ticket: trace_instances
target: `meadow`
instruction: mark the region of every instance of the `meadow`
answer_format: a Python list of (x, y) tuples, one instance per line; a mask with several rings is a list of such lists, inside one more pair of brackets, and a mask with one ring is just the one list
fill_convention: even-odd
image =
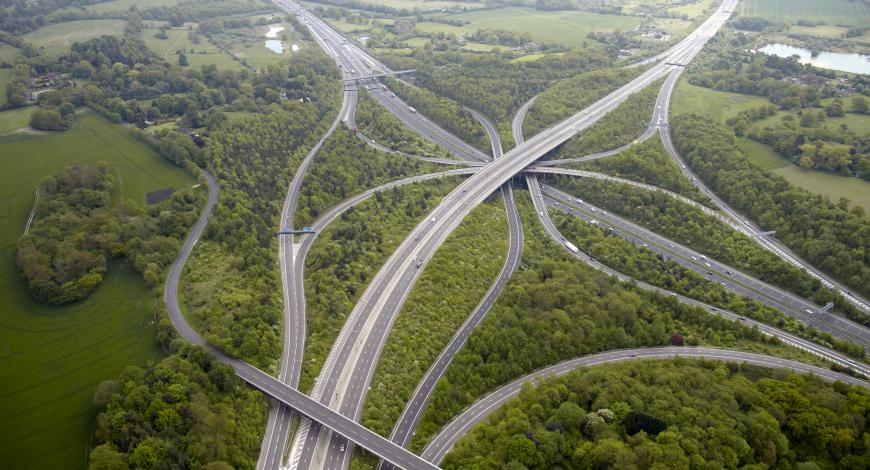
[(686, 14), (689, 19), (694, 19), (703, 14), (705, 10), (711, 7), (713, 0), (698, 0), (696, 2), (681, 6), (668, 9), (668, 11), (680, 15)]
[[(84, 6), (87, 11), (91, 12), (102, 13), (112, 11), (127, 11), (132, 6), (142, 7), (144, 3), (140, 0), (113, 0), (107, 2)], [(151, 7), (172, 6), (181, 3), (181, 0), (147, 0), (147, 6)]]
[(148, 28), (143, 31), (143, 38), (148, 48), (168, 62), (178, 64), (177, 51), (183, 49), (188, 60), (188, 67), (197, 69), (206, 64), (214, 64), (220, 68), (226, 68), (236, 70), (243, 69), (243, 65), (221, 50), (206, 38), (202, 36), (200, 44), (193, 44), (189, 37), (187, 27), (167, 29), (167, 39), (160, 39), (155, 36), (159, 29), (153, 28)]
[(36, 30), (23, 36), (26, 41), (45, 48), (46, 54), (57, 55), (70, 49), (73, 43), (83, 41), (103, 35), (122, 35), (126, 21), (120, 20), (83, 20), (59, 23)]
[(575, 11), (559, 11), (545, 12), (531, 9), (511, 7), (493, 10), (471, 12), (450, 16), (451, 19), (458, 19), (471, 22), (464, 27), (474, 30), (485, 28), (506, 30), (529, 33), (534, 41), (552, 44), (560, 44), (571, 47), (576, 47), (588, 40), (586, 36), (590, 32), (630, 31), (642, 20), (638, 17), (613, 15), (604, 15), (595, 13)]
[[(834, 202), (844, 197), (861, 206), (870, 214), (870, 182), (856, 178), (843, 176), (822, 172), (802, 169), (793, 164), (787, 159), (777, 154), (770, 146), (745, 138), (738, 138), (738, 144), (747, 156), (760, 165), (780, 175), (794, 185), (805, 189), (816, 194), (827, 196)], [(692, 113), (709, 116), (723, 122), (741, 111), (767, 104), (767, 99), (760, 97), (712, 90), (692, 85), (683, 80), (679, 84), (673, 97), (672, 108), (673, 115)], [(870, 117), (848, 113), (843, 117), (826, 119), (824, 124), (834, 128), (844, 123), (855, 130), (865, 134), (870, 133)], [(785, 113), (780, 112), (775, 116), (754, 123), (753, 127), (759, 128), (777, 123)], [(844, 100), (847, 111), (851, 107), (851, 100)]]
[(162, 357), (155, 338), (154, 297), (138, 273), (120, 263), (112, 263), (101, 286), (84, 301), (60, 307), (42, 305), (33, 300), (15, 264), (15, 247), (33, 203), (33, 191), (40, 179), (71, 164), (106, 161), (114, 168), (116, 179), (113, 200), (132, 199), (143, 205), (145, 192), (168, 187), (190, 187), (196, 180), (134, 139), (123, 127), (113, 124), (92, 112), (83, 112), (73, 129), (64, 133), (8, 134), (0, 136), (0, 162), (5, 170), (0, 177), (0, 435), (5, 437), (0, 443), (0, 468), (26, 469), (31, 468), (77, 469), (84, 467), (96, 410), (92, 403), (93, 390), (101, 381), (115, 377), (128, 365), (145, 365)]
[(858, 26), (866, 26), (870, 20), (870, 6), (861, 1), (836, 0), (746, 0), (739, 4), (737, 10), (741, 15), (764, 18), (768, 20), (795, 23), (799, 20), (821, 21), (833, 25)]

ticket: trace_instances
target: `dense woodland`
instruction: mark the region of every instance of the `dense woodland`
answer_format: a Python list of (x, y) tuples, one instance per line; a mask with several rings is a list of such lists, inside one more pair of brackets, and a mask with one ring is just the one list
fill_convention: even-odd
[(434, 157), (449, 159), (454, 158), (446, 149), (423, 137), (419, 134), (404, 126), (399, 119), (377, 103), (373, 98), (366, 93), (359, 93), (355, 117), (355, 124), (357, 128), (364, 136), (374, 140), (379, 144), (386, 146), (392, 149), (414, 155)]
[(834, 204), (825, 198), (795, 187), (782, 178), (762, 168), (748, 159), (737, 146), (732, 132), (717, 122), (694, 115), (682, 115), (671, 121), (675, 145), (692, 169), (719, 195), (732, 206), (759, 223), (764, 230), (775, 230), (778, 238), (811, 264), (829, 273), (862, 294), (870, 295), (870, 223), (858, 207), (850, 212), (845, 201)]
[(388, 154), (375, 149), (361, 139), (356, 137), (352, 131), (342, 127), (335, 130), (318, 152), (304, 179), (297, 208), (296, 225), (300, 227), (309, 225), (323, 213), (341, 201), (375, 186), (391, 181), (419, 174), (443, 171), (443, 167), (416, 159), (394, 154)]
[(386, 81), (390, 89), (412, 107), (440, 126), (486, 154), (490, 153), (491, 149), (485, 129), (471, 114), (455, 101), (438, 95), (425, 88), (415, 87), (388, 77)]
[(648, 140), (615, 155), (600, 159), (569, 164), (573, 168), (599, 172), (622, 177), (668, 189), (705, 204), (711, 205), (709, 198), (701, 193), (683, 174), (677, 164), (667, 153), (660, 139), (655, 136)]
[(583, 73), (572, 78), (560, 81), (539, 94), (525, 117), (523, 124), (523, 132), (525, 136), (532, 136), (545, 129), (577, 113), (586, 107), (637, 76), (643, 70), (639, 68), (623, 69), (604, 69)]
[(45, 177), (40, 184), (34, 222), (29, 233), (21, 237), (18, 244), (17, 261), (35, 298), (50, 304), (64, 304), (83, 299), (99, 286), (111, 259), (124, 259), (143, 275), (147, 283), (152, 286), (159, 284), (164, 270), (174, 259), (190, 226), (198, 217), (197, 199), (191, 191), (178, 191), (167, 201), (144, 208), (131, 199), (119, 207), (111, 208), (111, 195), (114, 179), (107, 164), (101, 164), (96, 167), (80, 165), (68, 167), (58, 174)]
[(388, 436), (415, 388), (427, 370), (483, 298), (497, 277), (504, 263), (508, 247), (508, 231), (506, 215), (499, 197), (494, 200), (477, 207), (456, 229), (434, 255), (414, 287), (386, 342), (372, 380), (372, 387), (367, 395), (362, 421), (365, 426), (384, 436)]
[(559, 186), (586, 199), (590, 202), (624, 216), (636, 223), (753, 276), (812, 300), (821, 306), (830, 301), (834, 302), (838, 311), (859, 322), (867, 324), (870, 320), (843, 298), (823, 286), (820, 282), (801, 269), (785, 261), (775, 254), (763, 248), (755, 241), (713, 217), (704, 213), (700, 208), (691, 206), (662, 193), (649, 191), (619, 183), (585, 179), (557, 177)]
[(733, 346), (745, 341), (763, 343), (768, 340), (757, 331), (709, 314), (700, 309), (686, 306), (672, 298), (650, 294), (620, 283), (567, 255), (562, 247), (550, 241), (537, 223), (528, 196), (524, 193), (517, 193), (526, 236), (521, 267), (510, 280), (493, 309), (472, 334), (466, 345), (457, 355), (438, 385), (414, 438), (414, 448), (419, 449), (454, 415), (493, 388), (539, 368), (567, 359), (605, 350), (641, 346), (667, 345), (692, 340), (704, 345)]
[(305, 261), (305, 284), (307, 335), (305, 346), (305, 360), (300, 381), (300, 390), (309, 390), (348, 316), (375, 274), (416, 224), (451, 190), (462, 181), (452, 177), (399, 187), (377, 193), (368, 200), (350, 209), (318, 236)]
[[(669, 291), (678, 293), (765, 323), (770, 324), (799, 336), (861, 359), (867, 354), (862, 346), (842, 340), (808, 326), (803, 323), (757, 301), (732, 293), (716, 283), (674, 261), (666, 259), (652, 251), (637, 246), (608, 231), (587, 223), (576, 217), (556, 213), (554, 218), (561, 233), (583, 251), (608, 266), (623, 274)], [(779, 274), (775, 269), (781, 266), (765, 252), (758, 253), (758, 247), (751, 247), (750, 254), (768, 262), (773, 268), (765, 267), (763, 274)], [(698, 338), (688, 338), (689, 344), (698, 344)], [(734, 245), (733, 240), (727, 239), (722, 241)], [(741, 266), (746, 264), (740, 259)]]
[(267, 404), (261, 393), (244, 385), (231, 368), (201, 348), (184, 345), (180, 350), (156, 364), (147, 368), (129, 367), (117, 379), (102, 382), (95, 392), (94, 402), (103, 409), (97, 418), (93, 449), (90, 454), (88, 470), (119, 470), (143, 468), (201, 468), (205, 470), (255, 469), (262, 431), (265, 424)]
[(552, 85), (554, 81), (572, 77), (581, 72), (608, 66), (611, 62), (608, 56), (597, 50), (577, 49), (560, 56), (549, 56), (539, 60), (523, 62), (511, 62), (510, 58), (494, 54), (473, 54), (456, 51), (440, 52), (423, 48), (415, 50), (411, 56), (387, 55), (383, 57), (386, 64), (397, 70), (411, 68), (416, 69), (413, 80), (416, 85), (481, 112), (497, 124), (508, 124), (516, 111), (526, 101)]
[(460, 441), (442, 464), (445, 469), (557, 468), (574, 469), (616, 468), (791, 468), (808, 469), (831, 468), (865, 468), (870, 462), (870, 438), (865, 423), (870, 415), (870, 396), (866, 389), (839, 383), (829, 384), (817, 378), (734, 363), (685, 359), (666, 361), (642, 361), (580, 369), (537, 386), (527, 385), (520, 394)]
[(567, 141), (548, 154), (547, 159), (554, 159), (576, 157), (614, 149), (626, 145), (639, 138), (650, 125), (657, 96), (663, 80), (659, 80), (651, 84), (642, 90), (631, 95), (614, 110), (589, 127)]
[[(783, 58), (772, 55), (742, 53), (738, 47), (751, 47), (750, 39), (721, 32), (707, 47), (697, 62), (690, 65), (688, 77), (690, 83), (717, 90), (741, 93), (766, 97), (772, 104), (743, 111), (726, 122), (737, 134), (770, 145), (776, 152), (801, 167), (870, 179), (870, 136), (842, 125), (830, 126), (825, 119), (842, 117), (848, 112), (868, 114), (867, 97), (861, 94), (870, 93), (870, 81), (860, 75), (836, 79), (836, 72), (802, 64), (795, 57)], [(772, 124), (752, 126), (754, 122), (780, 114), (780, 110), (785, 111), (778, 121)], [(853, 104), (848, 107), (842, 98), (855, 93)]]

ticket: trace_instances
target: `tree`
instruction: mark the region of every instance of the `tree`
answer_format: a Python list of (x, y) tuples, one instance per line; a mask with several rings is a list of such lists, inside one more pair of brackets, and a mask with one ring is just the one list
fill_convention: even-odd
[(179, 50), (178, 53), (178, 64), (183, 67), (188, 66), (188, 60), (186, 55), (183, 50)]
[(31, 128), (40, 130), (57, 131), (66, 130), (68, 127), (58, 112), (52, 109), (44, 109), (40, 108), (33, 111), (31, 115), (29, 124)]
[(868, 106), (868, 100), (861, 96), (855, 96), (852, 101), (852, 111), (856, 113), (867, 114), (870, 112), (870, 106)]

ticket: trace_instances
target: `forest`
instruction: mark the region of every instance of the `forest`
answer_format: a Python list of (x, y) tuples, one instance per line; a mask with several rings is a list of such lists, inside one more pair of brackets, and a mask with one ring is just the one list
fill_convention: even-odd
[(672, 360), (648, 360), (579, 369), (537, 385), (526, 385), (518, 395), (463, 438), (441, 465), (446, 469), (557, 468), (574, 469), (619, 468), (662, 468), (677, 469), (700, 468), (863, 468), (870, 464), (870, 438), (865, 425), (870, 413), (870, 396), (866, 389), (838, 382), (831, 384), (814, 377), (735, 363), (680, 358)]
[(235, 374), (231, 367), (217, 360), (213, 355), (199, 347), (184, 345), (173, 354), (148, 368), (128, 367), (118, 379), (103, 381), (95, 391), (94, 401), (103, 411), (97, 416), (93, 447), (89, 459), (89, 470), (119, 470), (143, 468), (200, 468), (204, 470), (252, 469), (256, 464), (262, 430), (265, 426), (267, 403), (261, 393), (245, 385)]
[(562, 247), (550, 241), (538, 224), (527, 193), (516, 193), (526, 236), (521, 266), (510, 280), (490, 313), (473, 332), (464, 348), (457, 354), (435, 391), (414, 437), (413, 449), (421, 449), (434, 433), (458, 412), (490, 390), (531, 371), (564, 360), (604, 350), (643, 346), (669, 345), (675, 340), (728, 347), (740, 344), (763, 344), (770, 341), (757, 331), (710, 314), (700, 309), (683, 305), (671, 297), (653, 295), (621, 283), (567, 255)]
[(506, 257), (508, 240), (506, 216), (501, 199), (496, 197), (476, 208), (463, 221), (438, 250), (426, 267), (411, 293), (386, 342), (372, 380), (372, 388), (367, 395), (362, 421), (365, 426), (387, 437), (415, 388), (425, 373), (484, 296), (499, 274)]
[(675, 145), (688, 164), (714, 191), (732, 206), (760, 224), (763, 230), (775, 230), (777, 238), (810, 263), (830, 274), (864, 295), (870, 294), (870, 224), (860, 209), (849, 210), (845, 200), (832, 204), (828, 199), (792, 186), (784, 179), (751, 162), (737, 146), (733, 133), (721, 124), (695, 115), (681, 115), (671, 121)]
[[(509, 58), (494, 54), (473, 54), (456, 51), (441, 52), (419, 47), (409, 57), (385, 54), (382, 58), (387, 65), (396, 70), (412, 68), (417, 70), (414, 75), (414, 84), (481, 112), (498, 125), (507, 125), (515, 113), (526, 101), (560, 80), (572, 77), (582, 72), (609, 66), (612, 60), (601, 51), (588, 49), (576, 49), (561, 55), (551, 55), (539, 60), (524, 62), (512, 62)], [(504, 139), (506, 144), (511, 139)]]
[(386, 153), (375, 149), (359, 138), (352, 131), (342, 127), (335, 130), (320, 149), (303, 182), (297, 209), (296, 226), (300, 227), (309, 225), (330, 208), (348, 198), (380, 184), (415, 175), (443, 171), (444, 168), (435, 164), (404, 156)]
[(377, 193), (370, 199), (347, 211), (318, 236), (305, 261), (305, 284), (307, 335), (305, 346), (305, 359), (300, 380), (300, 390), (309, 390), (341, 329), (354, 306), (373, 277), (414, 226), (451, 190), (462, 181), (458, 178), (452, 177), (399, 187)]
[[(631, 95), (614, 110), (592, 125), (567, 141), (548, 154), (546, 159), (554, 159), (576, 157), (613, 149), (626, 145), (639, 138), (650, 125), (657, 96), (663, 80), (659, 80)], [(600, 92), (611, 91), (613, 86), (621, 84), (617, 82), (606, 89), (602, 88)], [(592, 94), (589, 98), (594, 99)]]
[(707, 196), (702, 194), (683, 174), (677, 164), (667, 153), (660, 139), (655, 136), (648, 140), (633, 146), (615, 155), (600, 159), (569, 164), (571, 168), (600, 172), (611, 175), (618, 176), (653, 185), (670, 190), (707, 205), (712, 204)]
[(642, 68), (622, 69), (604, 69), (587, 72), (559, 82), (548, 88), (537, 96), (523, 123), (523, 133), (527, 136), (533, 135), (579, 112), (586, 107), (634, 78), (642, 72)]
[(404, 126), (399, 119), (377, 103), (368, 93), (359, 93), (358, 98), (355, 120), (356, 127), (364, 136), (373, 139), (378, 143), (392, 149), (414, 155), (433, 157), (448, 159), (455, 158), (444, 148), (424, 138), (419, 134)]
[[(821, 332), (762, 303), (733, 293), (714, 282), (674, 261), (666, 259), (652, 251), (638, 246), (611, 233), (587, 223), (576, 217), (556, 213), (553, 219), (562, 234), (591, 256), (608, 266), (623, 274), (669, 291), (679, 293), (698, 300), (777, 327), (809, 340), (862, 360), (867, 355), (863, 346), (833, 337), (830, 333)], [(763, 251), (759, 257), (766, 260), (772, 256)], [(689, 344), (697, 344), (697, 338), (689, 338)], [(781, 266), (775, 261), (769, 264)], [(756, 247), (754, 255), (758, 256)]]
[(64, 304), (83, 299), (99, 286), (108, 267), (109, 259), (124, 259), (140, 272), (150, 286), (159, 285), (164, 269), (173, 261), (189, 228), (198, 216), (198, 200), (190, 190), (176, 192), (169, 200), (146, 208), (139, 207), (133, 200), (129, 200), (119, 207), (111, 208), (111, 198), (114, 180), (108, 165), (101, 164), (96, 167), (81, 165), (67, 167), (59, 173), (45, 177), (40, 183), (33, 224), (29, 233), (23, 235), (18, 242), (17, 261), (35, 298), (50, 304)]

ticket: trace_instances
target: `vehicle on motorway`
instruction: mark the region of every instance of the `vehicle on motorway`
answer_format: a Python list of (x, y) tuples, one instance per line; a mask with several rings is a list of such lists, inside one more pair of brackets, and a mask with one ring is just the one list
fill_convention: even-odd
[(381, 85), (381, 86), (383, 90), (387, 90), (387, 86), (384, 84)]
[(415, 113), (416, 113), (416, 111), (414, 107), (409, 106), (409, 108), (408, 108), (410, 112)]
[(394, 98), (396, 97), (395, 93), (392, 92), (391, 91), (390, 96)]
[(568, 241), (563, 241), (564, 245), (572, 252), (574, 253), (578, 253), (579, 251), (577, 247), (572, 243)]

